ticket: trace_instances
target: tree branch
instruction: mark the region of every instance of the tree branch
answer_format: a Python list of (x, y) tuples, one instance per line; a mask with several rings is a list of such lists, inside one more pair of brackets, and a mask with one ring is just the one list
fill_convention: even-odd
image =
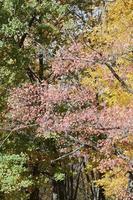
[[(34, 70), (29, 69), (31, 68), (29, 67), (28, 66), (27, 73), (29, 77), (31, 82), (33, 82), (37, 80), (40, 82), (41, 82), (39, 78), (33, 71)], [(28, 34), (28, 32), (25, 32), (20, 39), (19, 44), (19, 48), (22, 48), (24, 45), (25, 40)], [(34, 11), (33, 15), (30, 20), (28, 24), (28, 28), (30, 31), (30, 27), (31, 28), (33, 24), (36, 19), (36, 11)]]
[(69, 156), (73, 154), (78, 151), (79, 151), (84, 147), (83, 143), (81, 146), (77, 148), (72, 151), (61, 156), (56, 159), (52, 160), (51, 163), (53, 163), (60, 160), (64, 159), (64, 158)]
[(91, 144), (86, 143), (82, 142), (78, 139), (70, 135), (67, 135), (66, 138), (70, 138), (68, 139), (72, 140), (78, 144), (82, 145), (87, 148), (91, 148), (96, 151), (100, 151), (99, 150), (96, 145), (96, 143), (94, 143), (91, 141), (90, 140)]
[[(123, 88), (129, 93), (133, 94), (133, 89), (129, 88), (129, 87), (125, 82), (116, 72), (111, 65), (112, 64), (110, 64), (106, 62), (105, 64), (113, 75), (120, 83)], [(104, 63), (103, 62), (103, 64), (104, 64)]]
[[(27, 35), (28, 35), (28, 32), (27, 32), (23, 34), (19, 42), (19, 47), (21, 48), (23, 45)], [(35, 12), (29, 22), (28, 27), (30, 29), (36, 18), (36, 15)]]
[[(119, 81), (121, 85), (125, 90), (127, 92), (131, 94), (133, 94), (133, 89), (131, 88), (129, 88), (129, 87), (126, 83), (116, 72), (111, 65), (112, 64), (107, 63), (109, 62), (102, 61), (104, 62), (100, 62), (100, 64), (106, 65), (115, 78)], [(85, 41), (86, 40), (82, 40), (84, 41), (84, 45), (91, 49), (91, 50), (95, 52), (101, 57), (102, 57), (102, 54), (91, 46), (91, 44), (88, 45)], [(132, 53), (132, 50), (131, 51)]]
[(1, 149), (3, 145), (12, 134), (13, 133), (16, 131), (22, 130), (26, 128), (37, 126), (37, 124), (30, 124), (32, 125), (20, 126), (16, 128), (11, 129), (13, 130), (6, 128), (8, 129), (0, 128), (0, 130), (5, 131), (11, 131), (9, 133), (1, 143), (0, 145), (0, 149)]

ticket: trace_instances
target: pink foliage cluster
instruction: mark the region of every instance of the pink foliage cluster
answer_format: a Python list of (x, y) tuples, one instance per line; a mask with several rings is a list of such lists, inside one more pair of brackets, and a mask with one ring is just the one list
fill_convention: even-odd
[[(93, 121), (94, 116), (94, 108), (88, 108), (82, 111), (82, 107), (86, 103), (93, 105), (94, 96), (93, 92), (84, 87), (80, 86), (78, 87), (66, 85), (65, 87), (60, 85), (48, 85), (45, 83), (41, 84), (28, 84), (20, 88), (12, 89), (9, 101), (9, 106), (11, 110), (12, 119), (17, 122), (18, 121), (28, 124), (32, 122), (40, 123), (42, 128), (43, 126), (45, 130), (50, 130), (55, 131), (53, 130), (59, 129), (59, 124), (62, 124), (62, 128), (60, 127), (64, 132), (70, 125), (79, 121), (79, 117), (83, 121)], [(68, 109), (64, 111), (65, 107)], [(52, 125), (49, 125), (51, 121)], [(45, 124), (47, 127), (46, 129)]]
[[(106, 172), (106, 171), (114, 169), (114, 167), (119, 167), (123, 166), (123, 167), (127, 168), (126, 162), (121, 158), (117, 158), (117, 157), (113, 159), (110, 158), (106, 159), (104, 159), (100, 162), (99, 169), (101, 172), (102, 173)], [(127, 169), (126, 170), (127, 172)]]
[(97, 63), (103, 60), (103, 57), (100, 56), (100, 54), (94, 51), (92, 51), (89, 55), (83, 48), (85, 47), (79, 43), (74, 43), (72, 46), (66, 49), (60, 49), (57, 53), (57, 54), (52, 63), (52, 69), (55, 76), (58, 76), (67, 75), (71, 73), (78, 73), (78, 72), (83, 70), (86, 68), (91, 67)]
[(126, 137), (133, 131), (133, 107), (124, 107), (116, 106), (109, 108), (105, 106), (105, 107), (100, 110), (98, 110), (96, 103), (96, 98), (94, 93), (87, 88), (80, 85), (75, 86), (66, 84), (65, 86), (60, 84), (53, 85), (49, 85), (45, 83), (39, 84), (28, 84), (20, 88), (15, 89), (11, 91), (9, 102), (10, 111), (11, 115), (13, 121), (19, 122), (22, 124), (28, 124), (33, 123), (39, 125), (37, 132), (42, 135), (50, 132), (54, 133), (63, 134), (68, 133), (73, 135), (77, 134), (81, 141), (85, 143), (88, 142), (91, 136), (105, 134), (107, 139), (101, 139), (98, 143), (98, 147), (102, 153), (108, 157), (114, 152), (114, 145), (119, 141), (127, 144), (128, 146), (128, 141), (126, 141)]
[[(99, 116), (99, 123), (102, 124), (103, 127), (112, 127), (112, 128), (114, 127), (121, 128), (125, 129), (129, 127), (130, 129), (133, 128), (133, 108), (132, 106), (128, 107), (114, 106), (110, 108), (105, 107), (102, 111)], [(114, 128), (115, 132), (117, 131)]]

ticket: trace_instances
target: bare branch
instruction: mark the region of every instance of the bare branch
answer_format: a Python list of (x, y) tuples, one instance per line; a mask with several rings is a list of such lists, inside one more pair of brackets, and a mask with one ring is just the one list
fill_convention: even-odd
[(61, 160), (77, 152), (78, 151), (79, 151), (84, 147), (83, 143), (81, 146), (77, 148), (72, 151), (61, 156), (56, 159), (52, 160), (51, 163), (53, 163), (57, 161)]
[(3, 145), (11, 135), (12, 135), (13, 131), (11, 131), (2, 142), (0, 145), (0, 149), (1, 149)]
[(25, 125), (14, 128), (12, 130), (7, 128), (8, 129), (1, 128), (0, 130), (5, 131), (11, 131), (9, 133), (1, 143), (0, 146), (0, 150), (3, 145), (12, 134), (13, 133), (17, 131), (22, 130), (26, 128), (37, 126), (37, 124), (32, 124), (30, 125), (26, 125), (25, 127)]
[(96, 143), (95, 143), (90, 140), (91, 144), (86, 143), (82, 142), (78, 139), (72, 136), (67, 134), (66, 138), (70, 138), (68, 139), (72, 140), (78, 144), (82, 145), (86, 148), (91, 148), (96, 151), (99, 151), (96, 145)]
[[(110, 64), (106, 62), (105, 64), (113, 75), (120, 83), (123, 88), (129, 93), (133, 94), (133, 89), (129, 88), (129, 87), (123, 79), (119, 76), (111, 65), (112, 64)], [(103, 62), (103, 64), (104, 64), (104, 63)]]

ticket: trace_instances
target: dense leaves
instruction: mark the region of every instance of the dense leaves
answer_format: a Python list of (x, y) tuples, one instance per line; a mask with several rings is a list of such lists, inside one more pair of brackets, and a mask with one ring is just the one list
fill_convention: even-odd
[(45, 199), (62, 200), (84, 200), (88, 199), (93, 200), (102, 200), (106, 199), (113, 200), (131, 200), (133, 190), (132, 186), (133, 180), (133, 135), (133, 87), (131, 34), (132, 30), (131, 22), (132, 18), (132, 1), (124, 2), (126, 1), (118, 0), (112, 2), (104, 1), (56, 1), (52, 0), (48, 1), (6, 1), (4, 0), (0, 2), (2, 8), (0, 22), (1, 29), (0, 34), (1, 68), (0, 70), (1, 84), (0, 90), (1, 94), (1, 119), (2, 123), (0, 131), (1, 137), (1, 155), (0, 194), (2, 199), (18, 199), (41, 200)]

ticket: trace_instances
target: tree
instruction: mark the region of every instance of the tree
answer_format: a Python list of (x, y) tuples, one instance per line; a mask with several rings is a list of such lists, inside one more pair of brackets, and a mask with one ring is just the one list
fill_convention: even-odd
[[(127, 2), (125, 15), (123, 17), (123, 9), (125, 9), (125, 2), (118, 0), (110, 4), (103, 1), (91, 2), (87, 6), (87, 0), (82, 5), (80, 1), (59, 1), (23, 2), (20, 6), (24, 6), (23, 13), (13, 14), (14, 7), (20, 3), (16, 4), (2, 1), (4, 16), (10, 15), (9, 19), (2, 27), (2, 48), (5, 58), (3, 66), (4, 72), (3, 78), (9, 78), (12, 72), (5, 76), (5, 68), (9, 71), (11, 66), (15, 67), (19, 70), (22, 77), (21, 82), (17, 72), (13, 70), (16, 75), (11, 83), (10, 87), (19, 81), (20, 87), (12, 89), (9, 96), (7, 104), (9, 111), (6, 116), (5, 124), (9, 123), (9, 128), (6, 127), (1, 130), (3, 135), (7, 134), (1, 145), (2, 154), (6, 154), (9, 151), (15, 154), (22, 152), (27, 155), (27, 160), (23, 167), (22, 172), (26, 168), (31, 177), (32, 182), (28, 179), (26, 190), (30, 197), (23, 198), (40, 199), (44, 192), (44, 185), (46, 184), (48, 194), (52, 193), (52, 199), (88, 199), (86, 198), (102, 200), (107, 198), (122, 199), (131, 198), (132, 168), (132, 108), (131, 65), (130, 33), (125, 39), (127, 29), (124, 28), (128, 26), (130, 32), (131, 12), (131, 1)], [(76, 29), (76, 35), (72, 35), (73, 29)], [(18, 59), (18, 64), (13, 63)], [(44, 49), (47, 56), (44, 57)], [(9, 85), (9, 83), (6, 79), (5, 83)], [(95, 6), (99, 6), (96, 10)], [(8, 65), (4, 63), (8, 61)]]
[[(126, 148), (131, 150), (130, 143), (130, 139), (132, 131), (132, 105), (123, 107), (119, 105), (114, 105), (109, 107), (108, 102), (105, 101), (103, 93), (100, 94), (92, 88), (93, 85), (84, 86), (81, 84), (83, 76), (84, 69), (88, 68), (88, 59), (90, 64), (95, 66), (90, 69), (94, 70), (97, 62), (101, 61), (101, 57), (96, 56), (96, 54), (89, 54), (91, 60), (89, 59), (88, 54), (82, 52), (82, 47), (80, 44), (71, 46), (71, 50), (61, 51), (54, 60), (53, 67), (54, 80), (53, 84), (49, 84), (46, 82), (38, 85), (32, 84), (23, 86), (22, 88), (14, 89), (11, 94), (11, 98), (9, 100), (10, 109), (11, 109), (12, 120), (21, 126), (24, 124), (26, 126), (32, 124), (37, 126), (36, 132), (37, 136), (46, 138), (52, 136), (54, 133), (58, 140), (58, 144), (55, 145), (56, 153), (51, 162), (53, 163), (57, 162), (74, 153), (77, 151), (81, 150), (81, 159), (85, 153), (86, 149), (91, 149), (92, 153), (92, 157), (90, 157), (94, 166), (92, 172), (96, 167), (97, 171), (96, 176), (104, 172), (104, 176), (108, 174), (108, 170), (116, 174), (116, 170), (121, 166), (120, 172), (123, 169), (125, 174), (131, 168), (131, 154), (125, 155)], [(98, 79), (93, 80), (93, 76), (90, 76), (95, 87), (101, 85), (97, 83)], [(102, 181), (107, 185), (106, 178), (102, 179), (98, 181), (99, 185), (104, 185)], [(66, 144), (69, 140), (72, 141), (78, 145), (76, 149), (73, 149), (73, 143)], [(123, 189), (123, 185), (120, 186), (122, 198), (125, 194)], [(81, 63), (78, 59), (81, 53), (83, 59)], [(67, 150), (66, 154), (63, 149), (62, 144)], [(127, 148), (123, 145), (126, 140)], [(71, 144), (71, 153), (68, 153)], [(71, 59), (69, 56), (69, 51), (71, 55)], [(64, 57), (61, 58), (62, 52)], [(127, 116), (127, 120), (125, 120), (125, 116)], [(124, 176), (122, 180), (126, 180)], [(60, 65), (62, 68), (60, 71)], [(105, 77), (107, 81), (107, 76), (105, 76)], [(117, 193), (112, 195), (118, 195)], [(96, 155), (93, 154), (94, 151)], [(107, 174), (105, 173), (107, 169)], [(65, 198), (64, 196), (60, 198)]]

